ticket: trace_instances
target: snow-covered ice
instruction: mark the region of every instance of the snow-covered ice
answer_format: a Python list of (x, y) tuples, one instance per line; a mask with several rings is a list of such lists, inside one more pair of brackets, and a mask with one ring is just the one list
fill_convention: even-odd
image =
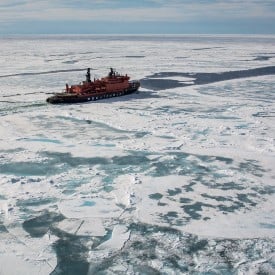
[[(0, 37), (0, 82), (0, 274), (42, 274), (164, 274), (275, 274), (274, 240), (275, 234), (275, 182), (275, 105), (274, 82), (275, 36), (87, 36)], [(59, 106), (46, 104), (46, 97), (65, 88), (65, 83), (73, 84), (83, 80), (88, 66), (94, 78), (106, 75), (110, 67), (141, 81), (140, 91), (131, 95), (89, 103)]]

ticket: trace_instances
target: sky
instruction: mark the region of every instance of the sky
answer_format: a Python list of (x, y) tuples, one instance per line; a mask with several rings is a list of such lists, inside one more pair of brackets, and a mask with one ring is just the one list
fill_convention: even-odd
[(0, 0), (0, 35), (7, 34), (275, 34), (275, 0), (153, 0)]

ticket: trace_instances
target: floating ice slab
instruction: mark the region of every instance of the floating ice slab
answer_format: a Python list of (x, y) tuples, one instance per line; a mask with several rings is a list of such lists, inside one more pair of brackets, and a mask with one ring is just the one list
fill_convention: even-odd
[(116, 225), (113, 230), (112, 233), (111, 238), (97, 247), (96, 249), (99, 250), (108, 250), (108, 252), (114, 252), (119, 250), (122, 249), (128, 239), (129, 239), (130, 233), (126, 226), (122, 225)]

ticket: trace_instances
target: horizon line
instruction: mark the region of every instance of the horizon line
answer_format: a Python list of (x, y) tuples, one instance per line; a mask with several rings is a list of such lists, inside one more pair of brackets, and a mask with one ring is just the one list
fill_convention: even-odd
[(82, 36), (237, 36), (235, 37), (242, 36), (275, 36), (275, 33), (264, 33), (266, 34), (258, 33), (0, 33), (0, 36), (77, 36), (75, 35)]

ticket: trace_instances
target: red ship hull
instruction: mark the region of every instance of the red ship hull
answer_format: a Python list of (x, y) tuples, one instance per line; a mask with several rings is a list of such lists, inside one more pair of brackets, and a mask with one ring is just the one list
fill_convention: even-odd
[(108, 76), (100, 79), (96, 79), (92, 82), (90, 79), (89, 68), (86, 77), (87, 79), (82, 84), (76, 85), (72, 85), (70, 88), (66, 83), (66, 91), (62, 93), (58, 93), (46, 99), (47, 103), (55, 104), (74, 103), (78, 103), (92, 101), (131, 94), (139, 89), (140, 85), (140, 81), (129, 81), (130, 77), (126, 75), (120, 75), (116, 73), (112, 69)]
[(93, 101), (104, 99), (108, 98), (121, 96), (133, 93), (137, 91), (140, 86), (140, 84), (138, 81), (134, 81), (129, 83), (130, 84), (128, 88), (121, 91), (111, 92), (101, 92), (81, 93), (65, 93), (55, 94), (54, 96), (47, 98), (46, 102), (53, 104), (66, 104), (79, 103)]

